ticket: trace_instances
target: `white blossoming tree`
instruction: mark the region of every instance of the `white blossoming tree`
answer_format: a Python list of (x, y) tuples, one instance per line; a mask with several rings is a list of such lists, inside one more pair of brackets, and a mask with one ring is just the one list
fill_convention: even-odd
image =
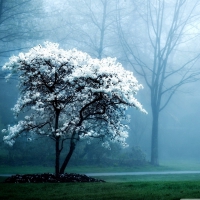
[[(44, 46), (39, 45), (33, 48), (28, 53), (21, 53), (17, 56), (11, 57), (9, 62), (3, 66), (3, 70), (10, 70), (11, 74), (16, 72), (19, 76), (19, 82), (20, 96), (13, 110), (16, 116), (23, 112), (27, 115), (15, 125), (3, 130), (6, 134), (2, 139), (10, 145), (13, 145), (17, 137), (24, 134), (28, 134), (31, 138), (37, 135), (43, 136), (47, 136), (55, 141), (55, 150), (56, 154), (55, 165), (55, 174), (58, 175), (63, 173), (74, 151), (77, 142), (81, 139), (85, 139), (98, 138), (102, 141), (102, 145), (109, 149), (109, 142), (119, 142), (123, 145), (126, 145), (125, 140), (128, 137), (127, 126), (123, 124), (126, 117), (125, 111), (128, 106), (132, 106), (143, 112), (146, 112), (138, 101), (134, 97), (136, 93), (143, 86), (138, 84), (136, 79), (131, 72), (125, 70), (120, 63), (117, 63), (115, 59), (107, 58), (101, 60), (97, 59), (92, 59), (88, 54), (78, 51), (75, 49), (66, 51), (62, 49), (55, 43), (46, 42)], [(69, 140), (69, 152), (60, 166), (60, 155), (66, 140)]]

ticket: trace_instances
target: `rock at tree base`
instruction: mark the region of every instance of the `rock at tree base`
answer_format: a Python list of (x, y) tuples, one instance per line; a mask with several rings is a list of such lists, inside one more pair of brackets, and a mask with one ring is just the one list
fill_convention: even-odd
[(53, 174), (49, 173), (46, 173), (42, 174), (36, 174), (14, 175), (8, 178), (3, 182), (6, 183), (48, 183), (58, 183), (77, 182), (105, 182), (105, 181), (97, 179), (83, 175), (79, 174), (71, 173), (60, 174), (59, 177), (57, 177)]

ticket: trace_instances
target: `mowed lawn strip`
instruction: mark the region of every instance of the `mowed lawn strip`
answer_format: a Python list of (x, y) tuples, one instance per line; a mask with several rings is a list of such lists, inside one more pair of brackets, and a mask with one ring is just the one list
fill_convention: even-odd
[(194, 198), (200, 198), (200, 181), (150, 181), (146, 182), (121, 182), (117, 183), (113, 182), (101, 183), (63, 183), (57, 184), (51, 183), (33, 184), (35, 183), (25, 184), (12, 184), (0, 183), (0, 199), (5, 199), (9, 200), (18, 199), (33, 199), (37, 200), (50, 199), (62, 199), (75, 200), (81, 199), (85, 200), (92, 199), (98, 200), (102, 199), (106, 200), (111, 199), (146, 199), (150, 200), (161, 199), (167, 199)]

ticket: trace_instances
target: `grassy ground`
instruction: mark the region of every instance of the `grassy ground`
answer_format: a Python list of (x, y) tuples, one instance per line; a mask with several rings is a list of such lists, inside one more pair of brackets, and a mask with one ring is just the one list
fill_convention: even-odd
[(200, 198), (200, 181), (195, 182), (187, 181), (176, 182), (166, 181), (154, 181), (152, 182), (135, 182), (113, 183), (79, 183), (57, 184), (5, 184), (1, 183), (0, 186), (1, 189), (0, 194), (0, 199), (14, 200), (21, 199), (19, 200), (30, 199), (39, 200), (52, 199), (56, 200), (60, 199), (75, 200), (86, 200), (93, 199), (97, 200), (104, 199), (102, 200), (123, 199), (129, 200), (133, 199), (136, 200), (143, 199), (154, 200), (158, 199), (161, 200), (165, 200), (187, 198)]
[(106, 183), (65, 183), (55, 184), (51, 183), (35, 184), (32, 183), (28, 184), (16, 184), (2, 183), (5, 177), (0, 177), (0, 199), (15, 200), (34, 200), (43, 200), (47, 199), (51, 200), (59, 200), (63, 199), (72, 200), (94, 200), (113, 200), (123, 199), (130, 200), (157, 200), (155, 199), (164, 200), (178, 200), (182, 198), (186, 198), (190, 199), (195, 198), (200, 198), (200, 174), (191, 174), (189, 175), (162, 175), (128, 176), (121, 176), (99, 177), (107, 181)]
[[(106, 183), (69, 183), (55, 184), (51, 183), (39, 184), (8, 184), (2, 183), (5, 177), (0, 177), (0, 199), (14, 200), (21, 199), (19, 200), (30, 199), (39, 200), (52, 199), (56, 200), (60, 199), (74, 200), (79, 199), (84, 200), (101, 200), (99, 199), (108, 200), (116, 199), (136, 200), (140, 199), (157, 200), (155, 199), (164, 200), (178, 200), (182, 198), (186, 198), (190, 199), (195, 198), (200, 198), (200, 174), (188, 174), (182, 175), (151, 175), (129, 176), (119, 176), (97, 177), (97, 178), (106, 180)], [(69, 168), (67, 172), (83, 173), (92, 172), (111, 172), (116, 171), (120, 172), (125, 171), (156, 171), (179, 170), (200, 170), (199, 164), (187, 166), (186, 164), (179, 166), (175, 164), (167, 167), (165, 165), (155, 168), (150, 167), (138, 168), (93, 168), (89, 167)], [(53, 168), (39, 167), (17, 167), (0, 166), (0, 174), (14, 173), (19, 173), (23, 174), (28, 173), (36, 173), (53, 172)]]

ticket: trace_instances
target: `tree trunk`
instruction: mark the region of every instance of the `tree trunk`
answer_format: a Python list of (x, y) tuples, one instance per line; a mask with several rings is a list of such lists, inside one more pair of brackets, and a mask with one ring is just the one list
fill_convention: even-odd
[(56, 137), (56, 146), (55, 144), (56, 152), (55, 167), (55, 174), (57, 178), (59, 175), (60, 161), (60, 151), (59, 147), (60, 137)]
[(152, 109), (153, 120), (152, 127), (152, 134), (151, 149), (151, 164), (155, 166), (158, 166), (159, 165), (158, 158), (158, 127), (159, 115), (159, 111), (156, 110), (158, 109)]
[(58, 129), (58, 125), (60, 110), (56, 110), (55, 125), (55, 144), (56, 142), (55, 147), (56, 154), (55, 165), (55, 174), (57, 178), (59, 176), (60, 160), (60, 146), (59, 148), (60, 144), (60, 136), (56, 136), (56, 130)]
[(64, 174), (65, 169), (67, 165), (68, 164), (71, 157), (75, 149), (76, 144), (74, 143), (76, 142), (72, 141), (71, 140), (70, 147), (69, 151), (63, 163), (61, 168), (60, 169), (60, 174)]

